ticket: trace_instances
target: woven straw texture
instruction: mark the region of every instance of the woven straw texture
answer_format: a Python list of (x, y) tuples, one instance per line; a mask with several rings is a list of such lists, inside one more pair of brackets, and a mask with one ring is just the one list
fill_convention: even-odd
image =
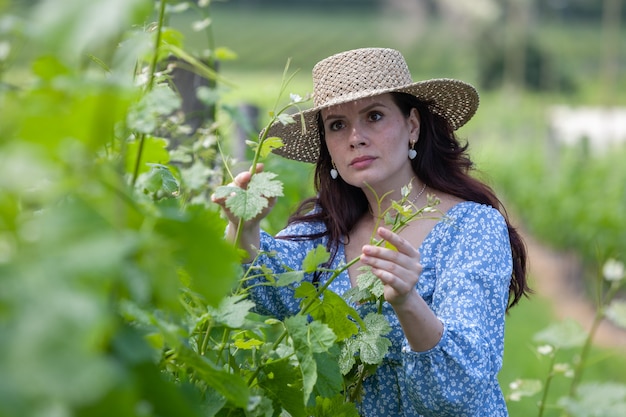
[(268, 135), (282, 138), (284, 146), (273, 151), (278, 154), (287, 158), (301, 161), (315, 163), (319, 155), (320, 139), (315, 116), (321, 109), (342, 103), (395, 91), (409, 93), (424, 101), (432, 102), (431, 111), (446, 118), (454, 130), (465, 124), (475, 113), (478, 107), (479, 97), (474, 87), (462, 81), (450, 79), (433, 79), (414, 83), (407, 65), (401, 53), (393, 49), (381, 48), (363, 48), (336, 54), (317, 63), (313, 69), (313, 108), (294, 114), (295, 123), (284, 125), (280, 123), (273, 124), (269, 129)]

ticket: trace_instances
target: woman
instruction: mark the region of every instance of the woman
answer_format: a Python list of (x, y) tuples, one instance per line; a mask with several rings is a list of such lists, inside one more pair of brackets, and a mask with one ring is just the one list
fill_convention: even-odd
[[(384, 286), (384, 313), (392, 326), (390, 351), (374, 375), (366, 378), (359, 410), (363, 416), (505, 416), (508, 412), (496, 377), (502, 364), (505, 311), (529, 291), (526, 283), (525, 246), (490, 188), (469, 175), (471, 161), (453, 133), (473, 116), (478, 106), (478, 96), (473, 87), (460, 81), (444, 79), (413, 82), (402, 54), (392, 49), (367, 48), (343, 52), (323, 60), (314, 67), (314, 107), (293, 117), (301, 123), (271, 125), (269, 135), (281, 137), (286, 145), (275, 152), (291, 159), (315, 163), (316, 197), (304, 202), (277, 239), (260, 230), (259, 223), (267, 211), (244, 225), (240, 242), (253, 259), (257, 248), (275, 252), (277, 256), (260, 255), (256, 261), (280, 273), (288, 268), (299, 269), (306, 252), (322, 243), (332, 251), (331, 269), (360, 256), (360, 260), (335, 280), (329, 288), (340, 295), (355, 285), (359, 266), (368, 265)], [(418, 219), (396, 234), (384, 226), (373, 230), (383, 212), (403, 198), (402, 189), (411, 183), (410, 194), (404, 197), (417, 207), (425, 206), (429, 195), (438, 198), (437, 210), (446, 214), (444, 219)], [(296, 313), (299, 305), (291, 290), (261, 287), (253, 295), (260, 311), (282, 317)], [(392, 244), (397, 250), (369, 244), (373, 233)], [(250, 178), (249, 172), (236, 176), (234, 184), (245, 188)], [(231, 221), (228, 234), (232, 240), (237, 220), (225, 209)], [(327, 277), (318, 274), (310, 279), (324, 281)], [(368, 306), (359, 306), (364, 313)], [(214, 200), (223, 206), (224, 200)]]

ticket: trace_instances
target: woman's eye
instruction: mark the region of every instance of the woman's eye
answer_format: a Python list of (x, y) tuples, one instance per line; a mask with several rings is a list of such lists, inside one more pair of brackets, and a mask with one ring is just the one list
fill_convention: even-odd
[(372, 112), (368, 115), (368, 119), (371, 121), (377, 121), (381, 120), (383, 116), (382, 113), (378, 112)]
[(339, 121), (335, 121), (330, 124), (329, 129), (332, 131), (337, 131), (344, 127), (344, 123), (343, 122), (338, 120)]

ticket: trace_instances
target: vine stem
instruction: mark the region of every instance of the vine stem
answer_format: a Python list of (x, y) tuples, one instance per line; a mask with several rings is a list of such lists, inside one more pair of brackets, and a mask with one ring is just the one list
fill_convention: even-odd
[(579, 384), (582, 378), (582, 374), (586, 360), (589, 354), (596, 333), (601, 323), (605, 316), (605, 306), (609, 304), (618, 291), (619, 286), (614, 283), (604, 297), (600, 297), (592, 325), (586, 338), (578, 361), (575, 368), (573, 377), (568, 396), (573, 397), (576, 393)]
[(551, 358), (549, 372), (546, 378), (545, 386), (544, 388), (542, 397), (540, 401), (539, 408), (539, 412), (538, 417), (542, 417), (545, 409), (548, 394), (551, 383), (554, 376), (554, 367), (556, 359), (556, 349), (553, 353)]
[[(159, 56), (158, 52), (160, 47), (162, 30), (165, 19), (165, 12), (166, 0), (161, 0), (160, 4), (158, 20), (153, 55), (149, 68), (147, 85), (146, 86), (146, 92), (150, 92), (152, 89), (154, 84), (155, 74)], [(139, 143), (136, 161), (135, 162), (134, 170), (131, 185), (135, 185), (139, 174), (139, 170), (141, 165), (141, 161), (146, 134), (142, 132), (139, 136)]]

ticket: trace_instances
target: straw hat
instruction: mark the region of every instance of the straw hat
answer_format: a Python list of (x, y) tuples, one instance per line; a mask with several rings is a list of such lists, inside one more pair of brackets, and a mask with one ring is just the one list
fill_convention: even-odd
[(314, 90), (313, 95), (314, 107), (293, 115), (295, 122), (287, 125), (277, 122), (269, 128), (268, 137), (278, 136), (283, 140), (284, 146), (273, 151), (286, 158), (301, 161), (315, 163), (319, 157), (320, 138), (317, 126), (316, 115), (321, 109), (355, 100), (391, 92), (403, 92), (411, 94), (424, 101), (432, 102), (431, 111), (446, 118), (454, 130), (465, 124), (476, 112), (480, 100), (474, 87), (461, 81), (452, 79), (433, 79), (414, 83), (404, 58), (399, 51), (383, 48), (364, 48), (344, 52), (331, 56), (317, 63), (312, 70)]

